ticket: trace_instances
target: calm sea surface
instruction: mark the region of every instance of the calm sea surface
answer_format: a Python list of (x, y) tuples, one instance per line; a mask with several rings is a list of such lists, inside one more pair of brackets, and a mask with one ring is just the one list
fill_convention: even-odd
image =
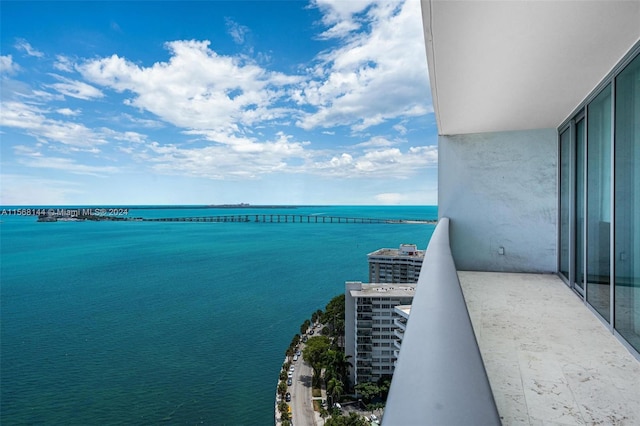
[[(402, 243), (414, 243), (425, 249), (434, 225), (390, 224), (87, 222), (36, 223), (36, 217), (0, 216), (0, 291), (1, 309), (0, 422), (4, 425), (29, 424), (152, 424), (268, 425), (273, 423), (274, 393), (285, 349), (304, 320), (342, 291), (346, 280), (368, 281), (367, 253), (382, 247), (396, 247)], [(437, 219), (437, 207), (356, 207), (335, 206), (286, 209), (132, 209), (128, 216), (155, 217), (206, 216), (230, 214), (289, 214), (410, 219)]]

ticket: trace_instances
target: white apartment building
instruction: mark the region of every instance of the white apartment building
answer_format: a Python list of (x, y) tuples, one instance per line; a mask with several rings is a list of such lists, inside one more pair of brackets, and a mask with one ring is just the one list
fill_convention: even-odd
[(361, 282), (346, 282), (345, 287), (345, 352), (347, 356), (351, 356), (351, 361), (355, 367), (350, 370), (350, 378), (353, 384), (370, 381), (376, 382), (381, 377), (393, 374), (398, 352), (398, 332), (398, 320), (400, 316), (395, 310), (396, 306), (407, 305), (412, 302), (416, 287), (416, 283), (394, 284), (379, 283), (373, 284), (365, 284)]
[(369, 283), (416, 283), (418, 279), (424, 257), (424, 250), (418, 250), (416, 244), (401, 244), (398, 249), (384, 248), (380, 249), (368, 254), (369, 270)]

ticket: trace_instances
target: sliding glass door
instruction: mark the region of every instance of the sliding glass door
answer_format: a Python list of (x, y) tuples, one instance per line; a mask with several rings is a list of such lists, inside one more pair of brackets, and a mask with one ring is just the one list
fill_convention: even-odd
[(627, 343), (640, 353), (640, 44), (631, 56), (617, 68), (559, 129), (558, 270), (567, 282)]
[(612, 220), (611, 213), (611, 185), (612, 181), (611, 170), (612, 124), (612, 102), (611, 85), (607, 85), (600, 93), (588, 106), (587, 113), (587, 198), (586, 202), (587, 236), (586, 240), (587, 300), (599, 313), (605, 320), (610, 321), (610, 246)]
[(614, 325), (616, 330), (633, 346), (640, 352), (640, 56), (638, 56), (616, 77), (615, 96), (615, 260), (615, 291), (614, 296), (615, 316)]
[(575, 125), (575, 174), (574, 178), (575, 196), (574, 215), (575, 219), (574, 224), (574, 245), (575, 249), (574, 254), (574, 278), (572, 284), (573, 288), (584, 294), (585, 273), (584, 262), (585, 258), (584, 254), (585, 228), (585, 173), (586, 153), (584, 129), (585, 128), (584, 117), (578, 119)]

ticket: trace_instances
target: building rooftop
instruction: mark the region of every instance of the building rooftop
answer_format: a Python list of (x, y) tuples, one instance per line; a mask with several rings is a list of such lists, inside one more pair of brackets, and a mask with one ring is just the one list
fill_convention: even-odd
[(406, 257), (415, 258), (423, 258), (425, 251), (423, 250), (417, 250), (414, 252), (403, 252), (398, 249), (382, 248), (368, 254), (369, 257), (374, 256), (382, 256), (397, 257), (408, 258)]
[(350, 293), (352, 297), (374, 297), (378, 296), (391, 297), (414, 297), (416, 284), (407, 283), (403, 284), (393, 283), (395, 284), (381, 283), (373, 283), (369, 284), (362, 284), (362, 290), (351, 290)]
[(520, 424), (527, 425), (640, 424), (640, 363), (574, 293), (556, 275), (478, 272), (458, 272), (459, 278), (475, 333), (502, 423), (511, 425)]

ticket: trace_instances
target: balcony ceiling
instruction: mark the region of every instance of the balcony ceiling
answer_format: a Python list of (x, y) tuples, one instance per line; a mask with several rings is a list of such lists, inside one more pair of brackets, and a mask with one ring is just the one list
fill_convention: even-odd
[(516, 1), (467, 1), (421, 0), (430, 80), (439, 133), (444, 135), (558, 127), (640, 38), (640, 1)]

